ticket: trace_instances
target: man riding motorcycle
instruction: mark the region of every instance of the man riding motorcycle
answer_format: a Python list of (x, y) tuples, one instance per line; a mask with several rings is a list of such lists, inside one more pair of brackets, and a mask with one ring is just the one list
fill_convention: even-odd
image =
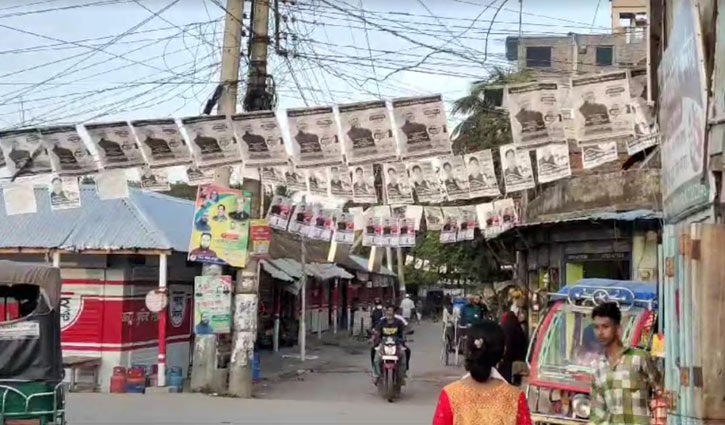
[(388, 305), (385, 310), (385, 315), (380, 321), (375, 328), (374, 335), (374, 344), (376, 348), (373, 363), (373, 375), (376, 383), (381, 374), (380, 365), (382, 358), (380, 347), (383, 338), (389, 337), (393, 337), (398, 343), (406, 351), (406, 355), (400, 356), (399, 361), (400, 371), (403, 382), (407, 374), (407, 366), (410, 349), (405, 346), (405, 323), (400, 318), (396, 317), (394, 306)]

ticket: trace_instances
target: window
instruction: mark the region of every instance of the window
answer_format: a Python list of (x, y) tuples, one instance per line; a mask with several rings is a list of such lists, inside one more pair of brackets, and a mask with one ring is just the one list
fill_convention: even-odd
[(533, 67), (542, 68), (551, 67), (551, 47), (526, 47), (526, 67)]
[(613, 66), (613, 47), (610, 46), (606, 47), (596, 47), (596, 66)]

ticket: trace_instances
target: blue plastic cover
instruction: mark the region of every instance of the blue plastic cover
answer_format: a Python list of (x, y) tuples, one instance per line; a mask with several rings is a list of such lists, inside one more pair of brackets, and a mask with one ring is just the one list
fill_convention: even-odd
[(635, 305), (654, 308), (657, 304), (658, 297), (656, 284), (636, 281), (591, 278), (581, 280), (572, 285), (567, 285), (551, 296), (551, 300), (558, 300), (570, 298), (575, 299), (582, 299), (594, 297), (602, 301), (616, 301), (624, 305)]

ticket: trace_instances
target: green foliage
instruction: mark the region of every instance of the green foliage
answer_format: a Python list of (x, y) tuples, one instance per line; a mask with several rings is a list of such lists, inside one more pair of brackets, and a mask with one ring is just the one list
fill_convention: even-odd
[(167, 195), (175, 197), (194, 201), (196, 198), (197, 190), (197, 186), (191, 186), (187, 184), (183, 183), (174, 183), (170, 185), (170, 191), (164, 193)]

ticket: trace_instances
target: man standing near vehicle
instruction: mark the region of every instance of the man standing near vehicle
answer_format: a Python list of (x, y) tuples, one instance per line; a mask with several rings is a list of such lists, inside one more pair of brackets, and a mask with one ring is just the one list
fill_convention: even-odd
[(621, 339), (621, 311), (616, 303), (608, 302), (595, 307), (592, 313), (597, 338), (604, 349), (604, 354), (597, 363), (592, 384), (592, 408), (591, 423), (595, 425), (648, 425), (652, 422), (649, 407), (653, 393), (659, 390), (660, 375), (647, 352), (630, 347), (625, 347)]
[(480, 322), (481, 318), (481, 307), (477, 304), (473, 295), (469, 294), (466, 298), (467, 302), (461, 309), (461, 317), (460, 324), (463, 326), (474, 325)]

